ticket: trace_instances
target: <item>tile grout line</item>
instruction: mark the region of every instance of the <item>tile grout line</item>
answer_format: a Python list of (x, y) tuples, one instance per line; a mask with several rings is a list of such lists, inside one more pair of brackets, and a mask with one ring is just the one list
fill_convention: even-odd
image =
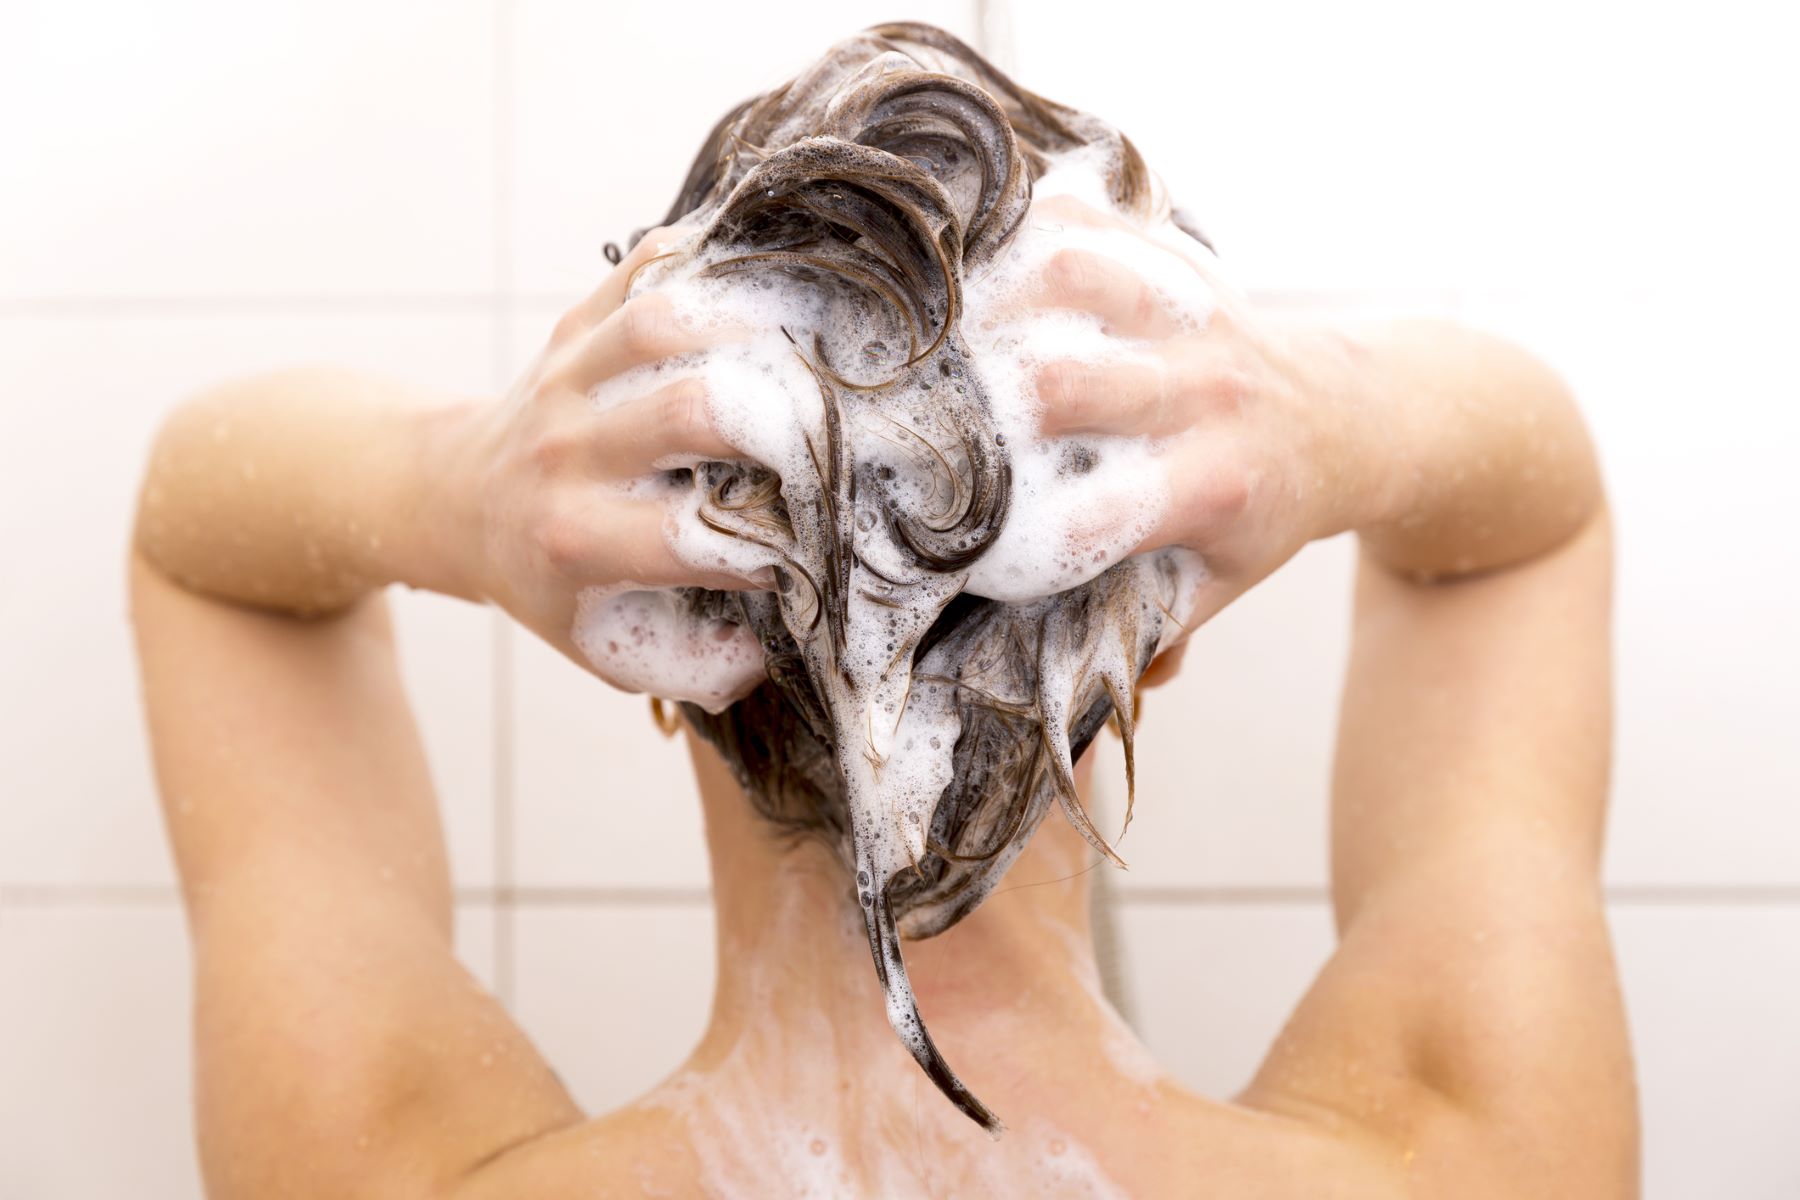
[(512, 638), (507, 616), (497, 608), (491, 612), (492, 677), (491, 682), (493, 764), (491, 826), (491, 888), (455, 888), (456, 899), (485, 899), (493, 904), (492, 923), (495, 994), (509, 1008), (514, 998), (514, 923), (516, 890), (513, 886), (515, 746), (513, 734), (514, 666)]
[(1002, 71), (1012, 75), (1015, 71), (1012, 12), (1009, 0), (973, 0), (974, 38), (975, 49)]
[[(514, 819), (515, 747), (513, 722), (515, 679), (512, 635), (506, 614), (495, 608), (492, 614), (492, 703), (493, 707), (492, 867), (495, 897), (492, 915), (494, 991), (501, 1003), (511, 1010), (515, 1000), (516, 955), (514, 890)], [(493, 47), (494, 93), (494, 163), (493, 292), (491, 307), (494, 387), (504, 388), (511, 352), (513, 249), (510, 235), (513, 195), (511, 121), (513, 114), (511, 43), (514, 13), (511, 0), (497, 0), (494, 11)]]

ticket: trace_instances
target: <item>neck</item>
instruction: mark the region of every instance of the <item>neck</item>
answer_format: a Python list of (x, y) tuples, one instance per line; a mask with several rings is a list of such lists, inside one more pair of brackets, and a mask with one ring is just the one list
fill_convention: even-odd
[[(706, 811), (718, 936), (718, 973), (711, 1024), (688, 1066), (715, 1102), (741, 1081), (746, 1105), (819, 1108), (807, 1120), (852, 1138), (892, 1117), (916, 1136), (921, 1118), (947, 1135), (985, 1137), (934, 1091), (889, 1028), (851, 882), (831, 851), (820, 843), (786, 839), (755, 814), (712, 749), (689, 739)], [(1045, 1096), (1092, 1094), (1098, 1079), (1115, 1078), (1141, 1090), (1155, 1070), (1100, 991), (1089, 922), (1091, 869), (1098, 857), (1059, 815), (1051, 815), (987, 901), (943, 935), (905, 943), (904, 953), (923, 1017), (954, 1071), (1003, 1117), (1047, 1111)], [(855, 1122), (832, 1124), (826, 1112), (857, 1116)]]

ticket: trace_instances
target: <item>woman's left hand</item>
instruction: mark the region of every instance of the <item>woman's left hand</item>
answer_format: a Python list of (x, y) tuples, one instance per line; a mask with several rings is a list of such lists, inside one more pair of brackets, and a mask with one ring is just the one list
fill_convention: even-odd
[(1123, 219), (1062, 196), (1041, 202), (1037, 211), (1059, 221), (1122, 230), (1189, 264), (1217, 298), (1210, 313), (1188, 313), (1118, 259), (1071, 245), (1051, 254), (1032, 301), (1040, 308), (1081, 311), (1098, 316), (1106, 334), (1125, 343), (1133, 352), (1105, 362), (1059, 358), (1042, 365), (1036, 377), (1044, 434), (1147, 436), (1157, 440), (1170, 497), (1164, 516), (1138, 551), (1183, 545), (1203, 556), (1209, 577), (1197, 604), (1201, 622), (1273, 571), (1309, 541), (1350, 527), (1357, 465), (1348, 445), (1356, 412), (1349, 342), (1329, 329), (1277, 326), (1264, 320), (1194, 255), (1183, 254)]

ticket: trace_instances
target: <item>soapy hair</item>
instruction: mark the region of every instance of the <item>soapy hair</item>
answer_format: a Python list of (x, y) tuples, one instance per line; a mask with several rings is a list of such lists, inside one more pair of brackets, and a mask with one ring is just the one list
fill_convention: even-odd
[[(1110, 716), (1115, 717), (1132, 774), (1133, 688), (1164, 636), (1173, 569), (1153, 559), (1126, 560), (1072, 589), (1029, 603), (1004, 603), (941, 587), (914, 629), (896, 618), (898, 654), (911, 656), (907, 702), (928, 688), (957, 718), (951, 777), (930, 812), (924, 855), (887, 879), (871, 878), (850, 804), (840, 736), (849, 605), (893, 603), (907, 581), (886, 578), (858, 554), (856, 519), (874, 497), (886, 535), (903, 550), (914, 579), (953, 580), (991, 545), (1008, 519), (1013, 467), (959, 327), (964, 284), (1002, 256), (1027, 216), (1034, 182), (1054, 156), (1082, 149), (1102, 156), (1112, 205), (1145, 219), (1153, 202), (1150, 175), (1132, 142), (1099, 120), (1025, 91), (958, 39), (928, 25), (881, 25), (841, 44), (791, 82), (733, 108), (708, 136), (663, 223), (697, 224), (703, 232), (687, 251), (715, 278), (773, 274), (818, 288), (825, 311), (893, 336), (885, 373), (871, 381), (866, 364), (833, 360), (833, 341), (814, 330), (784, 330), (817, 384), (823, 417), (805, 497), (765, 466), (709, 462), (693, 469), (708, 529), (778, 551), (776, 592), (685, 591), (693, 616), (749, 627), (762, 647), (767, 680), (719, 714), (684, 702), (686, 721), (721, 752), (761, 816), (797, 836), (820, 838), (838, 849), (864, 908), (875, 964), (896, 1028), (930, 1077), (970, 1117), (997, 1132), (1000, 1122), (952, 1074), (918, 1021), (900, 954), (899, 933), (926, 937), (952, 926), (988, 894), (1054, 803), (1107, 858), (1117, 857), (1084, 814), (1070, 768)], [(894, 421), (886, 436), (929, 464), (946, 489), (928, 503), (895, 483), (891, 469), (854, 456), (843, 416), (852, 399), (866, 412), (885, 395), (931, 405), (929, 422)]]

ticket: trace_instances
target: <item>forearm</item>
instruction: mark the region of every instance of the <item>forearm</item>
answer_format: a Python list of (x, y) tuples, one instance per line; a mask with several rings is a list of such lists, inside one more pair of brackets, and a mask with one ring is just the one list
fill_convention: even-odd
[(222, 387), (190, 401), (168, 418), (155, 444), (140, 499), (135, 538), (148, 563), (193, 592), (302, 616), (334, 611), (393, 581), (474, 598), (475, 589), (443, 545), (454, 514), (446, 510), (438, 475), (459, 405), (348, 374), (305, 371), (260, 378)]
[(1347, 378), (1353, 506), (1345, 524), (1356, 530), (1371, 558), (1398, 574), (1426, 580), (1465, 575), (1528, 561), (1562, 544), (1589, 523), (1601, 507), (1601, 484), (1592, 442), (1566, 385), (1540, 361), (1503, 340), (1446, 321), (1399, 321), (1356, 332), (1339, 344)]

